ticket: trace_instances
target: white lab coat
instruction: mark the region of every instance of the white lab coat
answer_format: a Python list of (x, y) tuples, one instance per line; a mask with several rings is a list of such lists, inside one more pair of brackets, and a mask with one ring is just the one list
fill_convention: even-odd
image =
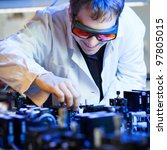
[[(59, 7), (54, 5), (42, 11), (38, 11), (33, 19), (26, 25), (24, 29), (0, 42), (0, 79), (8, 84), (15, 89), (21, 94), (25, 94), (31, 98), (37, 105), (43, 105), (49, 94), (36, 87), (32, 84), (35, 78), (39, 75), (52, 72), (57, 76), (69, 78), (78, 85), (81, 91), (81, 99), (80, 104), (85, 104), (85, 100), (87, 100), (87, 104), (99, 104), (99, 102), (100, 92), (91, 75), (83, 57), (71, 33), (71, 27), (68, 14), (68, 4)], [(144, 25), (138, 17), (129, 7), (125, 6), (119, 20), (119, 28), (118, 35), (116, 39), (107, 43), (104, 55), (103, 68), (101, 76), (102, 78), (102, 86), (104, 98), (100, 103), (101, 104), (108, 104), (108, 99), (116, 97), (116, 91), (118, 90), (122, 91), (134, 89), (142, 89), (145, 87), (146, 77), (146, 69), (143, 57), (143, 39), (145, 31)]]

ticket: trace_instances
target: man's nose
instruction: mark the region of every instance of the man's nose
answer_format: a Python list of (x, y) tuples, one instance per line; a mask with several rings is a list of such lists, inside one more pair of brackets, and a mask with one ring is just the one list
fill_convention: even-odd
[(95, 36), (93, 36), (89, 38), (88, 37), (87, 42), (88, 42), (93, 45), (93, 44), (97, 44), (99, 42)]

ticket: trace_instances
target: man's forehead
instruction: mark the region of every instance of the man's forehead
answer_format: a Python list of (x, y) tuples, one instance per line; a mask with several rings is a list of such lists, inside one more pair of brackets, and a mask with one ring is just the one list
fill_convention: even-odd
[(99, 20), (93, 20), (91, 17), (90, 13), (83, 9), (81, 10), (80, 10), (76, 18), (74, 19), (76, 19), (81, 23), (89, 27), (98, 29), (102, 29), (109, 28), (115, 25), (117, 18), (116, 16), (113, 16), (111, 21), (111, 19), (109, 20), (104, 20), (103, 22)]

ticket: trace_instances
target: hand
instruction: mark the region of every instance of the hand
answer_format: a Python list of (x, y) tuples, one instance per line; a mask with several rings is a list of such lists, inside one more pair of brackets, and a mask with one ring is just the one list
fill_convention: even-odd
[(79, 105), (80, 93), (78, 90), (78, 89), (74, 83), (72, 83), (72, 81), (66, 78), (59, 77), (54, 75), (55, 74), (49, 73), (37, 77), (34, 82), (35, 82), (36, 85), (40, 87), (40, 89), (47, 92), (52, 93), (57, 96), (58, 101), (61, 103), (66, 103), (67, 107), (69, 107), (73, 106), (75, 110)]

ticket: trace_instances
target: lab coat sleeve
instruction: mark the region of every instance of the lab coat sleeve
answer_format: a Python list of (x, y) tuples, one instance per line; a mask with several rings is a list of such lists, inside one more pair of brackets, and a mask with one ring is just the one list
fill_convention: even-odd
[(37, 12), (34, 18), (26, 25), (24, 29), (20, 31), (16, 34), (9, 37), (5, 39), (0, 41), (0, 80), (1, 80), (6, 83), (21, 94), (23, 95), (26, 94), (35, 104), (40, 105), (46, 100), (49, 95), (50, 94), (40, 90), (37, 86), (33, 85), (33, 82), (37, 76), (44, 74), (50, 73), (42, 67), (45, 57), (49, 57), (49, 51), (51, 36), (49, 26), (49, 18), (47, 14), (43, 14), (42, 12)]

